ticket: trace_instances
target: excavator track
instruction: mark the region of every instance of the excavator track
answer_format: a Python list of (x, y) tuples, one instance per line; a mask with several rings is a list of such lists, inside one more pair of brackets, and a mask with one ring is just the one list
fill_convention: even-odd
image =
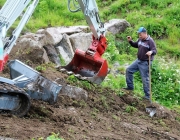
[(9, 113), (17, 116), (20, 117), (24, 116), (29, 111), (30, 105), (30, 98), (28, 94), (23, 89), (11, 84), (1, 82), (0, 85), (0, 112), (3, 113)]

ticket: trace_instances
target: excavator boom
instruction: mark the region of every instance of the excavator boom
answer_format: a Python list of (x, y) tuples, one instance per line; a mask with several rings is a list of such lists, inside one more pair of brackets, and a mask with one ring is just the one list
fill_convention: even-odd
[(75, 75), (77, 77), (84, 80), (87, 80), (93, 83), (99, 84), (103, 81), (106, 76), (108, 72), (108, 65), (106, 60), (105, 60), (101, 57), (105, 51), (107, 47), (107, 41), (105, 37), (105, 31), (106, 31), (102, 22), (100, 21), (98, 8), (95, 0), (77, 0), (79, 7), (76, 11), (71, 10), (70, 6), (71, 0), (68, 0), (68, 6), (70, 11), (75, 12), (80, 10), (81, 9), (90, 28), (93, 34), (92, 39), (92, 43), (85, 53), (84, 51), (77, 49), (75, 52), (75, 54), (72, 60), (68, 65), (63, 67), (64, 69), (61, 69), (61, 71), (65, 71), (66, 68), (67, 72), (72, 71)]
[[(21, 32), (25, 25), (28, 21), (37, 5), (39, 1), (40, 0), (33, 0), (31, 4), (30, 5), (31, 0), (7, 0), (6, 2), (0, 11), (0, 71), (2, 71), (8, 59), (8, 56), (15, 43), (19, 36)], [(8, 30), (21, 14), (23, 14), (23, 15), (18, 25), (9, 38), (6, 37), (6, 34)], [(27, 8), (24, 14), (23, 13), (26, 7), (28, 7)]]

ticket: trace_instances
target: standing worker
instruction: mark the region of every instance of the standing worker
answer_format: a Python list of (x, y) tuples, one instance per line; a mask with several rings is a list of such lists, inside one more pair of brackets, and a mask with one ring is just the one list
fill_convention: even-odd
[[(151, 65), (154, 58), (154, 54), (155, 56), (157, 52), (155, 43), (153, 39), (147, 34), (147, 30), (143, 27), (140, 27), (138, 31), (139, 38), (136, 42), (132, 41), (132, 40), (131, 36), (127, 36), (127, 39), (131, 46), (138, 49), (137, 58), (126, 70), (126, 81), (127, 87), (122, 89), (124, 89), (130, 91), (134, 90), (133, 78), (133, 74), (138, 71), (139, 71), (142, 79), (143, 86), (144, 92), (145, 94), (144, 99), (150, 100), (149, 80), (149, 72), (148, 65)], [(149, 64), (149, 60), (148, 62), (149, 56), (151, 56), (151, 64)]]

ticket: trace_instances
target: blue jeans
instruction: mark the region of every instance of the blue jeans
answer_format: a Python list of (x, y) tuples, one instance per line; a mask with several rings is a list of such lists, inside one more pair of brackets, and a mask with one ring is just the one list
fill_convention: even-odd
[(141, 77), (143, 85), (144, 92), (145, 94), (145, 98), (149, 98), (148, 99), (150, 98), (149, 85), (149, 74), (148, 61), (142, 61), (137, 59), (137, 60), (134, 61), (126, 70), (126, 80), (127, 86), (128, 88), (133, 90), (134, 89), (133, 78), (133, 74), (138, 71), (140, 72)]

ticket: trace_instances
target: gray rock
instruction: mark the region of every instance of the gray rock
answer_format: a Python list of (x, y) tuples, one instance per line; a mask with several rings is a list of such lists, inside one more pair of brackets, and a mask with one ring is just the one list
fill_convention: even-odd
[(8, 138), (0, 136), (0, 140), (16, 140), (18, 139)]
[(110, 71), (111, 74), (116, 75), (120, 73), (118, 69), (120, 66), (119, 62), (115, 62), (113, 65), (113, 66)]
[[(45, 34), (41, 33), (43, 34), (37, 33), (32, 36), (35, 38), (35, 39), (40, 45), (42, 48), (46, 43), (46, 39)], [(44, 30), (44, 29), (43, 28), (43, 30)]]
[(40, 29), (35, 33), (38, 34), (44, 34), (45, 30), (49, 32), (50, 30), (50, 32), (53, 31), (53, 32), (56, 31), (56, 33), (62, 34), (66, 34), (70, 35), (76, 33), (85, 32), (87, 32), (85, 33), (90, 32), (90, 30), (88, 26), (72, 26), (68, 27), (62, 26), (60, 27), (52, 27), (45, 29)]
[(56, 51), (54, 46), (52, 45), (48, 45), (44, 46), (44, 48), (46, 51), (50, 61), (51, 61), (56, 64), (58, 65), (56, 66), (60, 66), (60, 59)]
[(74, 34), (69, 37), (72, 45), (73, 47), (74, 52), (77, 48), (78, 49), (85, 51), (89, 48), (92, 42), (92, 33), (76, 33), (78, 34)]
[(38, 41), (38, 36), (37, 38), (36, 34), (32, 33), (28, 33), (28, 34), (21, 36), (18, 41), (17, 44), (19, 44), (25, 48), (28, 47), (37, 47), (42, 48), (42, 46), (41, 42)]
[[(42, 59), (43, 62), (48, 63), (50, 61), (57, 64), (58, 65), (60, 65), (60, 61), (57, 53), (54, 47), (52, 47), (50, 46), (53, 45), (54, 45), (58, 43), (62, 40), (62, 36), (59, 32), (54, 29), (56, 28), (47, 28), (49, 29), (44, 29), (38, 30), (36, 34), (32, 33), (28, 33), (25, 35), (21, 36), (19, 40), (18, 41), (16, 46), (18, 46), (23, 52), (27, 52), (29, 49), (32, 53), (34, 48), (36, 52), (38, 49), (42, 49), (39, 51), (44, 53), (39, 53), (43, 55), (41, 57), (38, 53), (38, 60), (41, 59)], [(47, 44), (51, 44), (52, 45), (49, 45)], [(45, 46), (44, 48), (42, 47)], [(47, 47), (48, 45), (49, 47)], [(44, 49), (45, 47), (45, 51)]]
[[(35, 35), (36, 34), (30, 33), (27, 34), (22, 36), (18, 39), (18, 40), (15, 46), (12, 50), (11, 55), (14, 53), (14, 54), (19, 56), (16, 56), (16, 59), (18, 59), (24, 62), (26, 61), (30, 61), (34, 63), (42, 63), (46, 62), (45, 63), (49, 62), (46, 52), (43, 48), (41, 43), (40, 42), (35, 39), (37, 39)], [(18, 54), (20, 53), (21, 55)]]
[(71, 61), (71, 59), (68, 54), (65, 50), (65, 48), (61, 46), (59, 46), (56, 48), (59, 53), (67, 65), (70, 61)]
[(118, 68), (120, 66), (119, 62), (115, 62), (113, 65), (113, 67)]
[(114, 34), (117, 34), (125, 31), (126, 28), (130, 26), (130, 24), (124, 19), (113, 19), (111, 20), (107, 23), (105, 23), (105, 27), (106, 29)]
[(43, 52), (44, 51), (42, 58), (43, 57), (45, 63), (49, 63), (50, 61), (47, 54), (46, 50), (43, 48)]
[(61, 89), (61, 90), (60, 94), (68, 96), (71, 98), (73, 98), (79, 100), (87, 100), (88, 99), (88, 95), (87, 91), (86, 91), (83, 89), (78, 87), (67, 85), (65, 86)]
[(173, 113), (171, 111), (164, 107), (156, 104), (155, 103), (153, 104), (156, 108), (156, 115), (155, 113), (156, 117), (163, 119), (174, 119), (175, 117)]
[(63, 34), (63, 38), (59, 44), (59, 46), (61, 46), (67, 50), (68, 53), (69, 51), (69, 57), (72, 58), (74, 54), (74, 53), (70, 40), (68, 35), (67, 34)]
[(41, 29), (36, 32), (36, 38), (37, 38), (36, 40), (41, 42), (42, 46), (47, 45), (49, 44), (54, 45), (58, 44), (62, 39), (65, 36), (62, 36), (62, 34), (66, 34), (70, 35), (76, 33), (85, 32), (89, 32), (89, 27), (87, 26), (71, 26), (69, 27), (53, 27), (45, 29)]
[(69, 35), (77, 33), (84, 32), (86, 33), (90, 31), (88, 26), (71, 26), (69, 27), (57, 27), (57, 31), (58, 29), (60, 33), (63, 34), (68, 34)]
[(73, 51), (71, 43), (69, 39), (69, 37), (66, 33), (65, 35), (64, 33), (63, 38), (56, 48), (57, 48), (57, 51), (62, 57), (65, 61), (66, 64), (68, 64), (72, 59), (74, 55), (74, 51)]
[[(62, 39), (63, 36), (62, 36), (61, 32), (57, 29), (53, 27), (52, 28), (48, 28), (44, 30), (40, 31), (42, 32), (40, 33), (45, 35), (43, 39), (44, 45), (51, 44), (51, 45), (55, 45), (59, 43)], [(38, 32), (40, 32), (39, 30)]]
[(41, 29), (37, 30), (36, 34), (42, 34), (43, 33), (45, 29)]

